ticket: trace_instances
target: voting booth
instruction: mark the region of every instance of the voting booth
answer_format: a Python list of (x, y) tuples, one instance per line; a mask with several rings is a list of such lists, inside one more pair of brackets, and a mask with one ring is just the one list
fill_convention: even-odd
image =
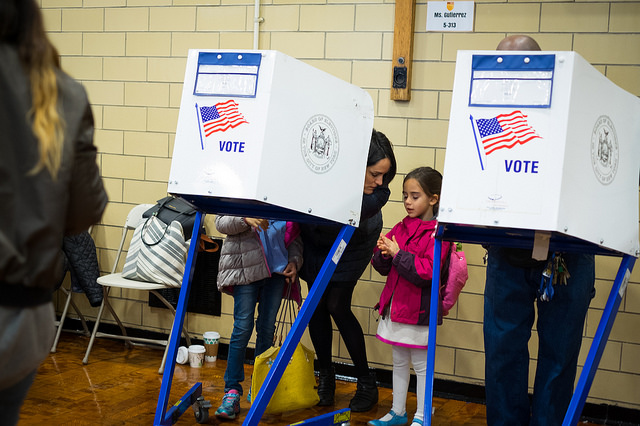
[[(342, 228), (259, 392), (255, 394), (244, 424), (257, 425), (299, 341), (354, 230), (359, 224), (366, 164), (373, 126), (374, 111), (372, 99), (366, 91), (277, 51), (239, 50), (189, 50), (168, 187), (168, 192), (188, 201), (198, 208), (174, 323), (172, 328), (167, 359), (175, 359), (186, 307), (198, 240), (204, 214), (212, 213), (320, 223), (342, 224)], [(199, 382), (171, 408), (166, 411), (174, 368), (173, 362), (165, 367), (154, 425), (172, 424), (188, 407), (193, 406), (198, 423), (206, 423), (211, 405), (202, 396), (202, 387)]]
[[(574, 251), (623, 257), (621, 264), (563, 424), (575, 425), (578, 421), (639, 250), (638, 233), (638, 179), (640, 168), (640, 99), (616, 86), (575, 52), (458, 51), (443, 178), (434, 261), (434, 276), (430, 323), (436, 322), (441, 239), (533, 249), (535, 259), (546, 259), (548, 251)], [(436, 332), (429, 332), (427, 370), (433, 379), (425, 392), (425, 425), (430, 425), (433, 380)]]
[(217, 212), (238, 213), (247, 209), (257, 209), (270, 215), (283, 214), (290, 219), (300, 214), (356, 226), (359, 222), (363, 183), (374, 114), (372, 99), (366, 91), (282, 53), (272, 51), (189, 50), (169, 182), (168, 192), (182, 196), (198, 206), (207, 207), (216, 206)]
[(575, 52), (483, 52), (459, 51), (457, 60), (439, 216), (441, 222), (496, 228), (511, 228), (550, 232), (592, 243), (606, 250), (638, 256), (638, 175), (640, 164), (640, 100), (611, 82)]

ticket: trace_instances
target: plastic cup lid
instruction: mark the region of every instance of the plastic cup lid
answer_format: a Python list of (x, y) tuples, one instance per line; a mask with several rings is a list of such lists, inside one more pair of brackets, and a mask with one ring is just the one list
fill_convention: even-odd
[(189, 345), (188, 351), (194, 353), (204, 353), (205, 351), (205, 347), (202, 345), (191, 345), (190, 347)]
[(178, 348), (178, 351), (176, 357), (176, 362), (180, 364), (185, 364), (188, 360), (188, 350), (186, 347), (182, 346)]

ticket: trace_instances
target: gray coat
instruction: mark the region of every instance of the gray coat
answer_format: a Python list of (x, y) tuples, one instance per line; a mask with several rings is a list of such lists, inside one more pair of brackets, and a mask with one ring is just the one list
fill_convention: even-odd
[(37, 141), (26, 118), (31, 105), (30, 84), (18, 59), (16, 49), (5, 44), (0, 44), (0, 140), (0, 191), (3, 197), (3, 208), (0, 214), (0, 331), (0, 389), (6, 389), (22, 380), (37, 367), (49, 352), (55, 332), (54, 324), (55, 316), (51, 297), (62, 270), (63, 261), (62, 248), (64, 234), (81, 233), (100, 219), (108, 199), (96, 163), (96, 148), (93, 142), (93, 118), (86, 94), (82, 86), (64, 73), (58, 72), (59, 108), (65, 123), (64, 145), (61, 168), (56, 180), (52, 179), (46, 170), (33, 174), (28, 174), (37, 161)]
[[(242, 217), (216, 215), (215, 224), (218, 231), (227, 235), (222, 247), (220, 259), (217, 285), (221, 292), (227, 287), (237, 285), (246, 285), (261, 280), (270, 276), (270, 272), (266, 263), (264, 251), (258, 233), (245, 223)], [(298, 271), (302, 265), (302, 242), (300, 236), (296, 236), (288, 246), (288, 260), (295, 263)]]

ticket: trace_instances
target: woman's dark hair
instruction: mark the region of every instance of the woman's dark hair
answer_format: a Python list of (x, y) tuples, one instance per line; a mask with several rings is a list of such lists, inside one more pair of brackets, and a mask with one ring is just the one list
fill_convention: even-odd
[(35, 0), (1, 0), (0, 5), (0, 42), (8, 43), (17, 47), (20, 59), (27, 71), (52, 66), (59, 67), (59, 55), (47, 37), (41, 12), (39, 7)]
[(408, 179), (415, 179), (419, 184), (423, 191), (429, 196), (438, 195), (438, 201), (433, 208), (434, 214), (437, 214), (442, 183), (442, 176), (440, 172), (430, 167), (420, 167), (413, 170), (406, 175), (403, 181), (403, 185)]
[(370, 144), (366, 166), (368, 167), (386, 158), (390, 160), (391, 165), (389, 170), (383, 177), (383, 185), (388, 185), (393, 179), (396, 173), (397, 167), (392, 145), (388, 138), (383, 133), (373, 129)]

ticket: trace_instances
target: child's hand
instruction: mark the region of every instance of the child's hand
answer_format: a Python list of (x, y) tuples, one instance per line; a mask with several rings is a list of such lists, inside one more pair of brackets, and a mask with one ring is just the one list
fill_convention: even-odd
[(256, 230), (260, 229), (265, 230), (268, 228), (269, 223), (267, 219), (245, 217), (244, 220), (247, 225)]
[(394, 257), (400, 249), (395, 236), (392, 237), (392, 239), (387, 238), (385, 235), (381, 234), (378, 240), (377, 245), (378, 248), (384, 255)]
[(296, 266), (294, 262), (289, 262), (288, 264), (282, 273), (285, 277), (285, 282), (288, 284), (292, 283), (295, 281), (297, 274), (297, 270)]

